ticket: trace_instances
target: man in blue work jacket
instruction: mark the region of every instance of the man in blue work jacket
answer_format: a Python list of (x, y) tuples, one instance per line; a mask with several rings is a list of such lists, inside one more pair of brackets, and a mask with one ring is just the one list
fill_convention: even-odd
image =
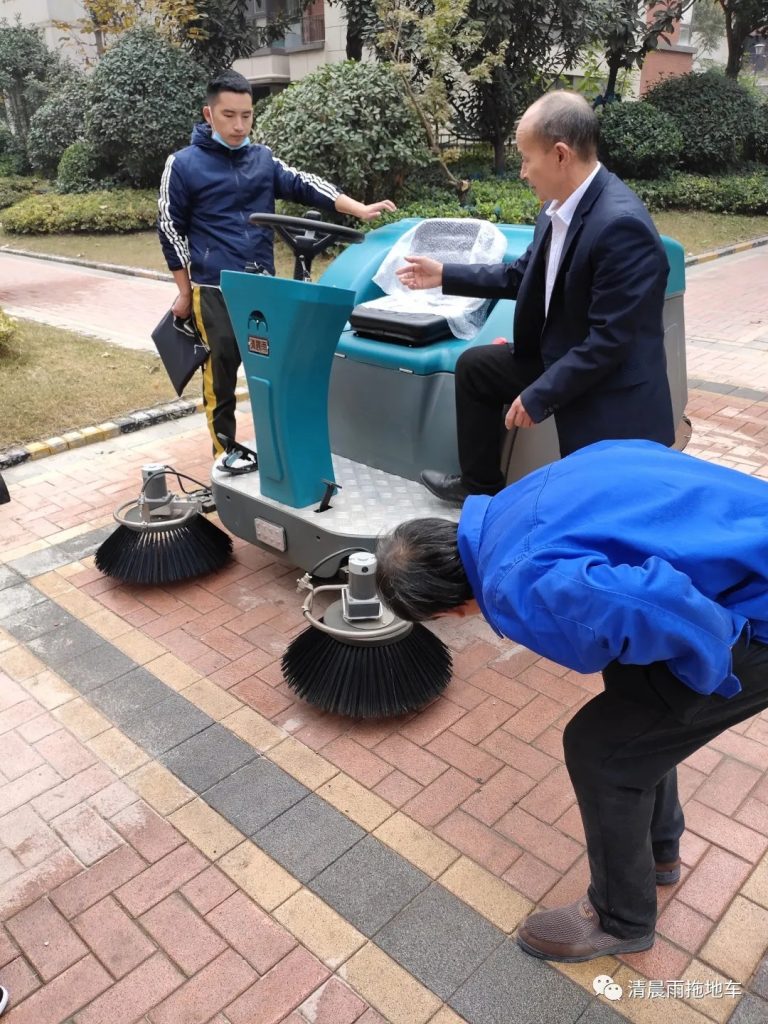
[(677, 792), (676, 766), (716, 736), (768, 706), (768, 483), (645, 440), (597, 442), (533, 473), (494, 496), (472, 495), (466, 500), (458, 524), (437, 518), (403, 523), (377, 546), (377, 579), (382, 596), (396, 614), (412, 622), (477, 606), (495, 631), (568, 668), (585, 673), (602, 672), (605, 689), (574, 714), (563, 734), (565, 759), (583, 820), (591, 877), (587, 895), (568, 907), (533, 913), (520, 928), (517, 941), (526, 952), (545, 959), (572, 962), (651, 948), (655, 938), (656, 884), (673, 884), (680, 879), (679, 843), (685, 823)]

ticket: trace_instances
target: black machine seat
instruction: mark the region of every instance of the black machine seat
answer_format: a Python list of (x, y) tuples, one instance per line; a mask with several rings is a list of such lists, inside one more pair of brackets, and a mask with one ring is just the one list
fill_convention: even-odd
[(413, 347), (423, 347), (439, 341), (454, 338), (445, 318), (434, 314), (411, 312), (398, 312), (387, 309), (378, 309), (374, 306), (360, 305), (352, 310), (348, 321), (357, 335), (375, 340)]

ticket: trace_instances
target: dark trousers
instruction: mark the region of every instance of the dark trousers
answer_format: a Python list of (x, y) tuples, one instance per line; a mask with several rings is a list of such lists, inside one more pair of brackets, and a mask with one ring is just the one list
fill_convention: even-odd
[(455, 373), (455, 391), (459, 460), (463, 485), (472, 493), (495, 494), (506, 485), (501, 469), (501, 454), (504, 435), (503, 410), (543, 371), (539, 364), (528, 366), (514, 356), (512, 348), (508, 343), (473, 347), (465, 350), (457, 362)]
[(768, 707), (768, 646), (753, 640), (749, 645), (741, 639), (733, 649), (734, 670), (743, 688), (734, 698), (699, 695), (675, 678), (662, 662), (645, 666), (609, 665), (603, 673), (605, 690), (577, 712), (564, 731), (565, 760), (578, 801), (586, 836), (591, 878), (589, 894), (605, 930), (624, 939), (652, 933), (656, 919), (655, 861), (666, 862), (676, 858), (685, 820), (677, 795), (677, 765), (720, 733)]
[(225, 449), (216, 435), (221, 434), (234, 440), (236, 427), (235, 419), (237, 374), (241, 363), (241, 358), (227, 309), (221, 292), (218, 288), (193, 286), (193, 316), (198, 330), (210, 350), (210, 357), (203, 367), (203, 402), (209, 430), (213, 442), (214, 456), (219, 454)]

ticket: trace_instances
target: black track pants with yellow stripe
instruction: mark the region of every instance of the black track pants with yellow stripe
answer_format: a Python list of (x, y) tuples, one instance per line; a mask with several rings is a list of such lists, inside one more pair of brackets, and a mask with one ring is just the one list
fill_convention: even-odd
[(212, 438), (215, 456), (225, 450), (217, 435), (221, 434), (234, 440), (236, 427), (235, 415), (236, 403), (235, 392), (241, 359), (227, 309), (221, 291), (215, 287), (194, 285), (193, 290), (193, 316), (198, 330), (210, 350), (210, 357), (203, 367), (203, 401), (209, 430)]

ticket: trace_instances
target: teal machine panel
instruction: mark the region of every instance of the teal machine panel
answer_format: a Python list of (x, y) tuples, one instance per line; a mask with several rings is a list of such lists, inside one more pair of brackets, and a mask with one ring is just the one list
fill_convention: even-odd
[(221, 286), (242, 358), (247, 379), (259, 456), (259, 480), (262, 495), (299, 509), (320, 501), (327, 487), (323, 481), (334, 481), (328, 429), (328, 388), (333, 359), (339, 336), (355, 303), (355, 293), (351, 290), (225, 270), (221, 276)]

